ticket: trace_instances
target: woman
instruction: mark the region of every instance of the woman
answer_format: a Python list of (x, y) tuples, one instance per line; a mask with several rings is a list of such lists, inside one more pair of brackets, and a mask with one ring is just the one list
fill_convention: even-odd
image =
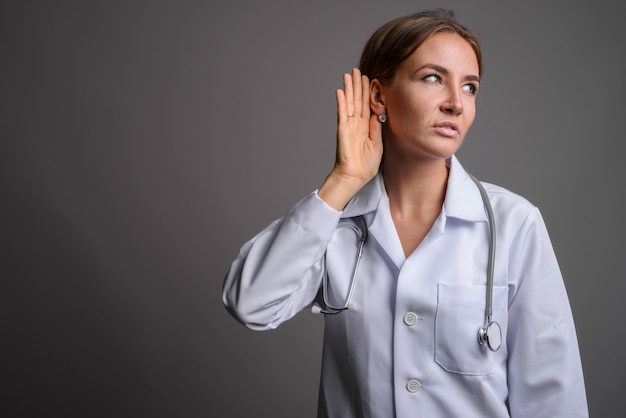
[[(225, 278), (223, 301), (233, 316), (251, 329), (272, 329), (314, 303), (326, 315), (323, 360), (318, 416), (324, 417), (582, 417), (588, 415), (582, 371), (573, 319), (560, 271), (540, 212), (526, 200), (498, 186), (483, 184), (489, 199), (482, 201), (480, 188), (463, 169), (455, 155), (473, 121), (482, 68), (481, 50), (474, 35), (454, 20), (452, 12), (434, 10), (396, 19), (382, 26), (366, 43), (359, 68), (344, 76), (344, 89), (337, 91), (338, 124), (336, 164), (319, 189), (297, 203), (285, 217), (277, 220), (243, 246)], [(485, 322), (490, 223), (486, 203), (491, 204), (496, 232), (491, 318), (498, 323), (489, 341), (479, 341), (478, 334)]]

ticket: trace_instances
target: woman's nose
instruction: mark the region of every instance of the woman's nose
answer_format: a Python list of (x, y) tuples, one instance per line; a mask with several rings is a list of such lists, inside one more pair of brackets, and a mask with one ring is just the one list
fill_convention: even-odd
[(453, 89), (449, 89), (448, 94), (441, 106), (441, 110), (445, 113), (450, 114), (457, 115), (461, 114), (463, 110), (463, 106), (460, 94), (461, 93)]

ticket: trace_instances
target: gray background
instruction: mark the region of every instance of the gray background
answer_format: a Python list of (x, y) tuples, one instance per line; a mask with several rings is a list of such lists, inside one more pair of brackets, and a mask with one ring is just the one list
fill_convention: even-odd
[(458, 156), (468, 171), (524, 195), (542, 209), (562, 268), (577, 323), (592, 417), (621, 416), (626, 368), (624, 363), (625, 227), (622, 169), (626, 82), (624, 9), (620, 2), (370, 1), (214, 1), (67, 2), (4, 1), (0, 7), (0, 99), (2, 206), (2, 369), (4, 416), (127, 416), (314, 417), (321, 352), (322, 318), (305, 312), (274, 331), (259, 333), (247, 330), (228, 316), (220, 300), (223, 276), (242, 243), (320, 184), (334, 161), (335, 89), (340, 86), (342, 73), (356, 65), (362, 44), (374, 29), (391, 18), (434, 6), (454, 7), (460, 20), (476, 31), (482, 43), (486, 68), (479, 96), (477, 120)]

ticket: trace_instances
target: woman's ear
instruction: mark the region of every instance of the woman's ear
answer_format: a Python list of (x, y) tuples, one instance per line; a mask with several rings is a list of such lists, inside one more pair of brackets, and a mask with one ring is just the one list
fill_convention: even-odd
[(377, 115), (386, 113), (386, 109), (384, 97), (382, 87), (382, 85), (378, 79), (373, 79), (370, 84), (370, 106), (373, 112)]

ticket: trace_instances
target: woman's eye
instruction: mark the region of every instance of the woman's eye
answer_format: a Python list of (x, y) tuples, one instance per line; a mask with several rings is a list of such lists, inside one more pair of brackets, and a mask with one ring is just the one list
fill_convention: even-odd
[(477, 90), (478, 89), (476, 85), (472, 83), (471, 83), (463, 86), (463, 89), (467, 92), (472, 94), (476, 94)]
[(423, 80), (430, 82), (435, 83), (439, 82), (441, 79), (438, 75), (434, 74), (432, 74), (423, 78)]

